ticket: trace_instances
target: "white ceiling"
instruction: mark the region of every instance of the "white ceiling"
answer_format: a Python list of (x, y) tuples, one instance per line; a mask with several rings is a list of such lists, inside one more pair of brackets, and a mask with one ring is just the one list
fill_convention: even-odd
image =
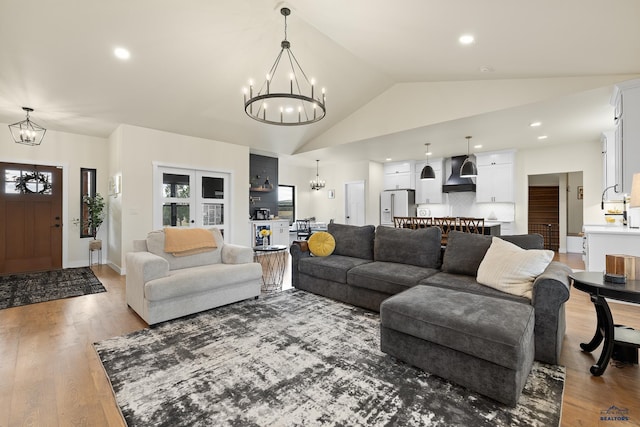
[[(474, 135), (473, 144), (483, 144), (483, 151), (533, 144), (527, 124), (534, 116), (544, 121), (549, 144), (595, 140), (603, 129), (611, 126), (610, 86), (539, 103), (423, 127), (355, 142), (342, 140), (337, 146), (306, 152), (304, 146), (396, 83), (459, 80), (506, 79), (640, 74), (640, 2), (636, 0), (542, 0), (534, 2), (507, 0), (399, 0), (294, 0), (285, 3), (272, 0), (192, 0), (185, 2), (166, 0), (0, 0), (0, 39), (4, 41), (0, 54), (0, 122), (11, 123), (24, 119), (20, 106), (34, 107), (33, 120), (48, 129), (106, 137), (121, 123), (246, 145), (255, 151), (294, 155), (307, 163), (311, 158), (384, 160), (392, 142), (394, 158), (418, 158), (424, 154), (424, 141), (439, 142), (443, 150), (433, 155), (463, 154), (467, 147), (461, 133)], [(243, 111), (241, 90), (249, 78), (259, 79), (271, 66), (283, 37), (282, 5), (293, 9), (288, 21), (288, 38), (304, 70), (327, 89), (327, 118), (313, 125), (298, 127), (268, 126), (249, 119)], [(122, 63), (111, 54), (116, 45), (130, 49), (132, 58)], [(464, 48), (456, 42), (461, 33), (474, 33), (477, 42)], [(488, 67), (494, 71), (480, 72), (481, 67)]]

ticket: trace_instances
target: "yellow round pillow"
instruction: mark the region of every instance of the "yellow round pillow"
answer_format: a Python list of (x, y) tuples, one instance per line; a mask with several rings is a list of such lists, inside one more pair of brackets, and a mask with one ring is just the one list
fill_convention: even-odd
[(335, 248), (335, 239), (330, 233), (326, 232), (317, 232), (312, 234), (308, 241), (309, 249), (312, 255), (322, 257), (331, 255)]

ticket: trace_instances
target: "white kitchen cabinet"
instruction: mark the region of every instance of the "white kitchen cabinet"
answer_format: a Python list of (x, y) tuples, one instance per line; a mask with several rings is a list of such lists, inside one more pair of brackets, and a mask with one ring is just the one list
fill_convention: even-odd
[(266, 227), (271, 230), (271, 234), (269, 237), (269, 245), (282, 245), (289, 246), (289, 221), (285, 219), (286, 220), (267, 220), (251, 221), (251, 234), (252, 238), (251, 247), (256, 246), (262, 242), (258, 237), (258, 234), (260, 230)]
[[(621, 170), (618, 166), (620, 163), (620, 155), (621, 151), (619, 146), (616, 146), (615, 131), (608, 131), (601, 134), (602, 152), (603, 180), (602, 190), (603, 192), (608, 188), (621, 183)], [(615, 197), (614, 189), (609, 189), (605, 195), (605, 200), (615, 199), (619, 199), (619, 197)]]
[(414, 161), (405, 161), (403, 162), (397, 162), (385, 163), (383, 167), (384, 174), (383, 181), (383, 190), (408, 189), (415, 189), (414, 170)]
[(431, 180), (421, 180), (420, 177), (422, 170), (427, 163), (425, 162), (418, 162), (415, 166), (415, 176), (416, 204), (441, 204), (443, 199), (442, 187), (443, 181), (443, 159), (434, 159), (429, 161), (430, 166), (432, 167), (435, 173), (435, 179)]
[(605, 271), (606, 267), (606, 254), (620, 254), (625, 255), (640, 256), (640, 229), (632, 229), (622, 226), (616, 226), (596, 225), (592, 226), (586, 225), (583, 228), (584, 233), (583, 242), (583, 257), (585, 264), (586, 271)]
[(615, 86), (611, 102), (615, 109), (615, 118), (616, 122), (615, 137), (615, 158), (616, 178), (620, 180), (619, 184), (618, 193), (630, 193), (633, 174), (640, 172), (640, 166), (638, 166), (638, 158), (640, 158), (640, 116), (640, 79), (636, 79), (620, 83)]
[(476, 203), (514, 203), (514, 151), (507, 151), (488, 153), (478, 153), (475, 155), (478, 172), (476, 179)]

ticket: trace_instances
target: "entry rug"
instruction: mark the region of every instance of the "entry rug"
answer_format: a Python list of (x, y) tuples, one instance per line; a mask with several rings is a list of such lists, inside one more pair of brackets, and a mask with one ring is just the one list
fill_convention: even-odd
[(300, 290), (291, 290), (263, 298), (234, 304), (93, 344), (109, 378), (124, 419), (129, 426), (500, 426), (559, 426), (565, 375), (565, 367), (535, 363), (517, 407), (510, 408), (387, 356), (379, 350), (379, 315)]
[(97, 293), (106, 292), (104, 287), (89, 267), (81, 267), (43, 272), (14, 274), (0, 277), (0, 309), (13, 307), (54, 300)]

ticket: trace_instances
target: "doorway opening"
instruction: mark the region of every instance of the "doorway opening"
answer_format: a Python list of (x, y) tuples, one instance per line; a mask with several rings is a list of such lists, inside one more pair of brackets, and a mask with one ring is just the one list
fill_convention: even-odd
[(540, 233), (545, 238), (545, 248), (563, 253), (568, 252), (582, 253), (582, 241), (581, 237), (583, 222), (583, 175), (582, 171), (551, 174), (533, 175), (529, 176), (528, 188), (529, 192), (528, 213), (528, 233)]

